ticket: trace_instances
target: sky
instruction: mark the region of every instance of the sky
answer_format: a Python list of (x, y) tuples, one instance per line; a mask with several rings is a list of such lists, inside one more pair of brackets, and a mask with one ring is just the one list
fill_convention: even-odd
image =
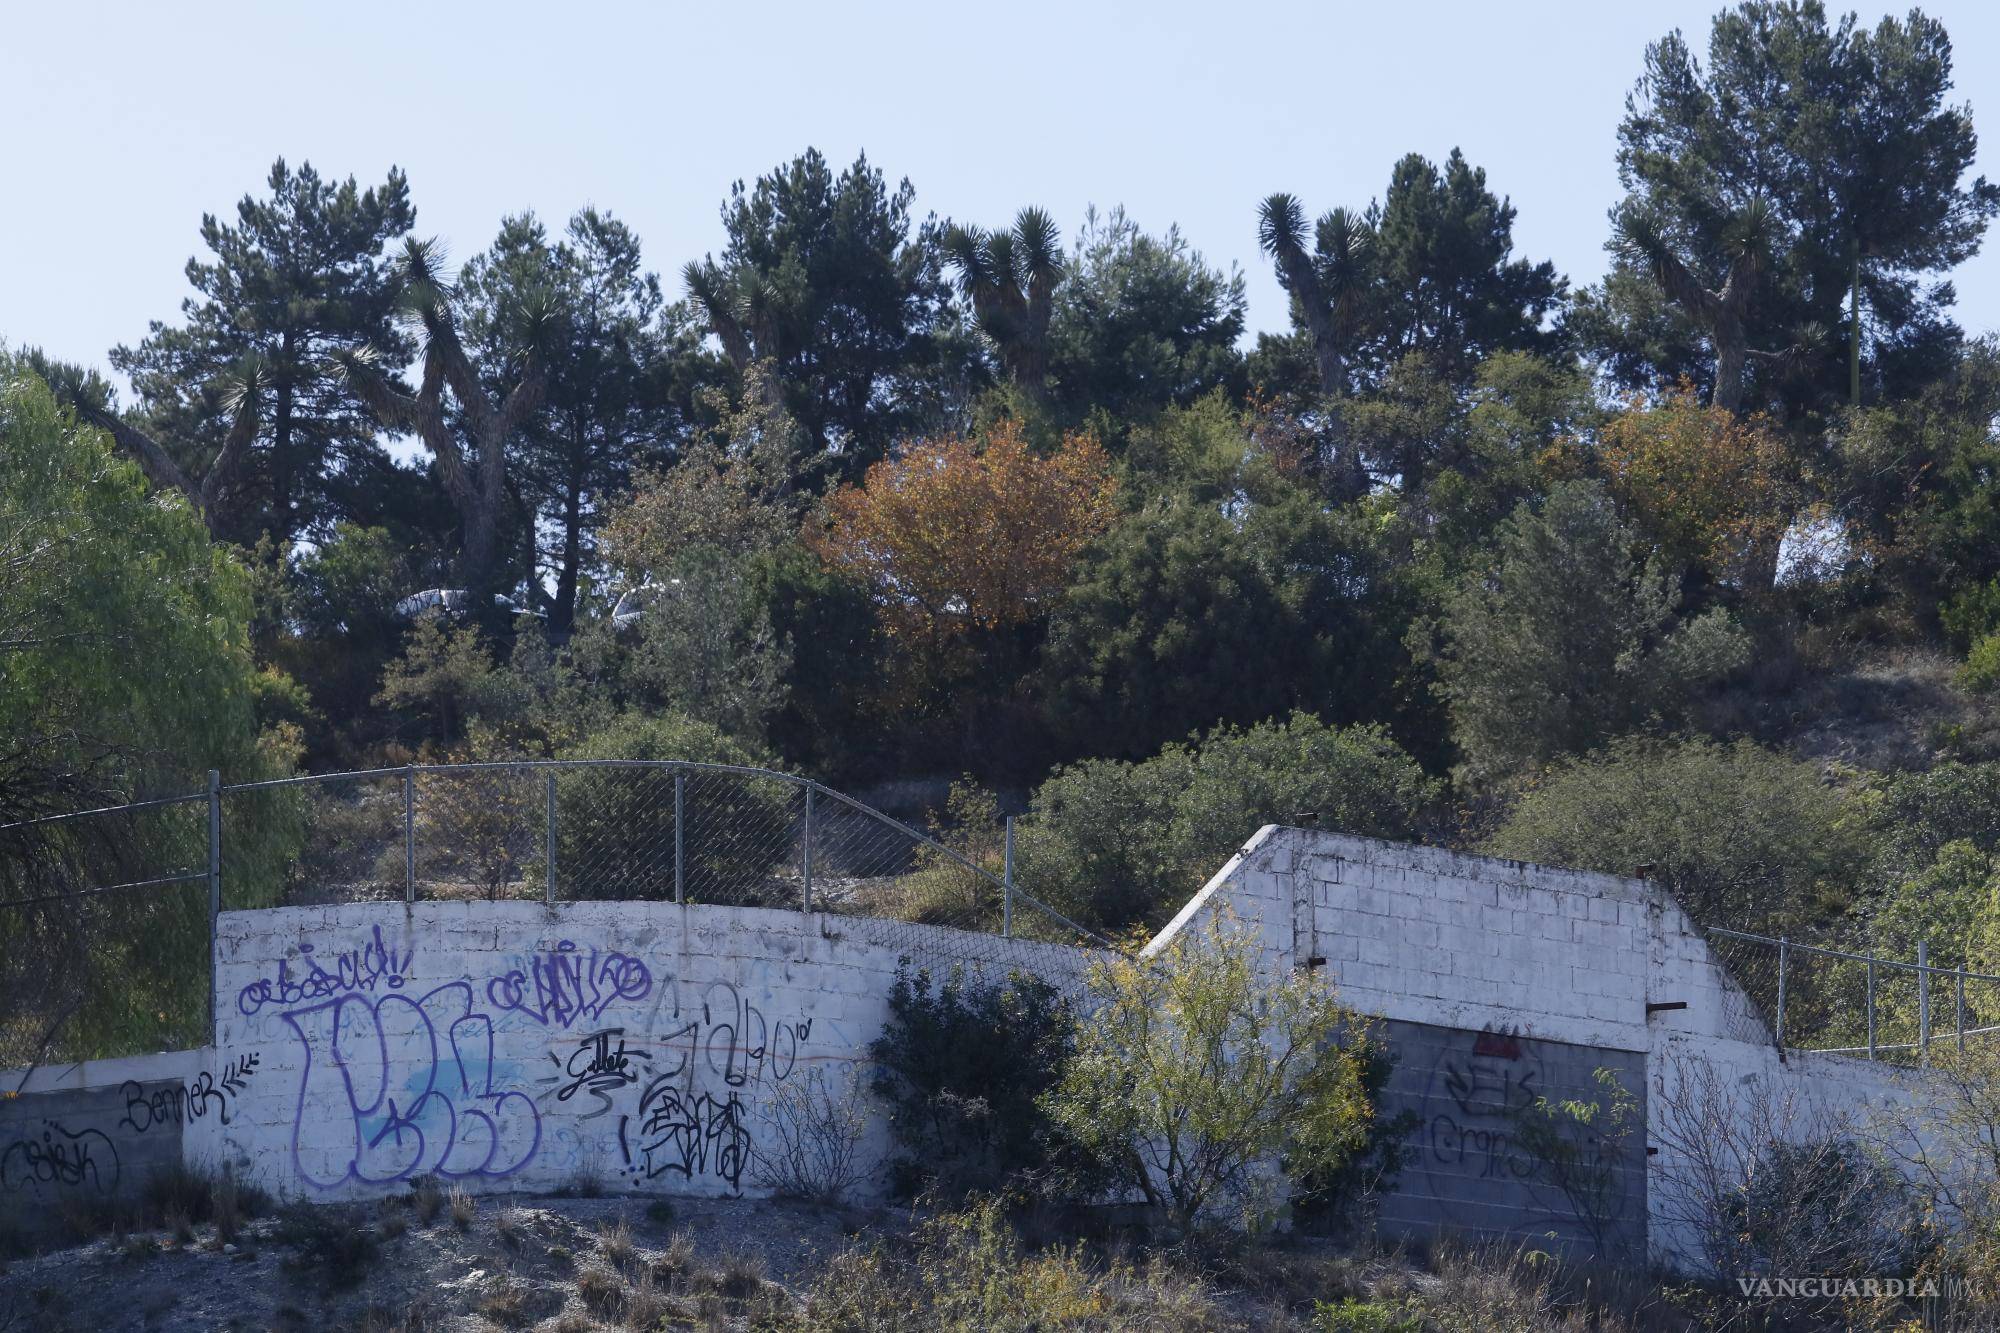
[[(682, 264), (722, 246), (718, 208), (730, 188), (815, 145), (838, 165), (863, 151), (891, 177), (913, 181), (919, 211), (991, 226), (1036, 203), (1073, 233), (1088, 206), (1120, 206), (1149, 231), (1175, 223), (1212, 264), (1246, 273), (1251, 331), (1284, 326), (1285, 300), (1255, 244), (1255, 205), (1274, 189), (1298, 194), (1310, 213), (1378, 198), (1401, 154), (1463, 152), (1517, 208), (1516, 251), (1587, 283), (1603, 273), (1607, 210), (1617, 198), (1615, 130), (1647, 44), (1677, 26), (1703, 46), (1714, 3), (1473, 2), (1146, 4), (384, 4), (358, 3), (183, 5), (19, 5), (0, 36), (0, 85), (9, 123), (0, 148), (0, 340), (101, 367), (110, 346), (143, 338), (149, 319), (176, 319), (203, 212), (229, 213), (280, 156), (370, 184), (397, 164), (409, 174), (420, 234), (439, 236), (458, 261), (490, 244), (503, 215), (530, 209), (554, 224), (588, 203), (626, 219), (676, 297)], [(2000, 91), (2000, 8), (1985, 0), (1931, 0), (1957, 48), (1957, 101)], [(2000, 238), (1956, 272), (1962, 324), (1974, 332), (2000, 330)], [(1977, 171), (2000, 178), (2000, 96), (1973, 108), (1985, 138)]]

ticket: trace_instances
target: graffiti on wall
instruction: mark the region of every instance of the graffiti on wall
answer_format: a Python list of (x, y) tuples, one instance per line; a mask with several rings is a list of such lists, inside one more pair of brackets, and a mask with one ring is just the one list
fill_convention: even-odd
[(72, 1129), (55, 1120), (44, 1120), (38, 1134), (31, 1133), (0, 1146), (0, 1193), (13, 1193), (38, 1187), (64, 1187), (108, 1194), (117, 1190), (121, 1172), (120, 1157), (110, 1137), (96, 1128)]
[[(1643, 1057), (1635, 1053), (1595, 1049), (1530, 1037), (1508, 1028), (1470, 1031), (1393, 1020), (1385, 1025), (1396, 1064), (1381, 1098), (1384, 1113), (1402, 1115), (1414, 1126), (1406, 1146), (1404, 1169), (1383, 1209), (1384, 1220), (1406, 1230), (1450, 1228), (1515, 1237), (1556, 1237), (1602, 1251), (1643, 1243), (1646, 1211), (1643, 1100), (1621, 1126), (1613, 1124), (1606, 1079), (1642, 1100), (1644, 1092)], [(1568, 1101), (1598, 1108), (1594, 1118), (1583, 1120), (1549, 1108)]]
[(652, 1079), (640, 1096), (634, 1112), (619, 1119), (618, 1141), (629, 1175), (648, 1180), (672, 1173), (685, 1180), (708, 1174), (740, 1193), (742, 1177), (754, 1150), (740, 1094), (732, 1088), (720, 1099), (708, 1092), (688, 1093), (671, 1075)]
[(487, 982), (487, 998), (494, 1009), (519, 1013), (544, 1026), (567, 1027), (577, 1022), (596, 1022), (614, 1002), (643, 1000), (652, 993), (653, 980), (649, 967), (636, 957), (617, 951), (580, 950), (571, 940), (563, 940), (553, 949), (536, 954), (525, 970), (511, 970)]
[[(423, 996), (346, 994), (281, 1015), (305, 1051), (292, 1138), (293, 1160), (301, 1181), (324, 1189), (354, 1181), (383, 1185), (425, 1173), (445, 1177), (505, 1177), (532, 1160), (541, 1135), (541, 1114), (527, 1093), (504, 1087), (495, 1066), (493, 1019), (475, 1009), (471, 982), (444, 983)], [(306, 1127), (333, 1145), (322, 1152), (305, 1150)]]
[[(672, 1177), (740, 1193), (755, 1152), (756, 1095), (791, 1076), (814, 1029), (810, 1016), (777, 1017), (729, 981), (709, 983), (683, 1005), (684, 988), (670, 974), (657, 986), (653, 967), (636, 954), (563, 940), (490, 977), (413, 984), (410, 951), (390, 948), (378, 927), (358, 948), (343, 949), (323, 964), (303, 945), (301, 965), (243, 987), (237, 1008), (247, 1017), (269, 1010), (297, 1052), (298, 1088), (290, 1119), (290, 1160), (300, 1183), (318, 1189), (390, 1184), (419, 1176), (505, 1178), (536, 1162), (546, 1140), (553, 1156), (539, 1161), (538, 1174), (552, 1176), (564, 1163), (591, 1170), (599, 1159), (636, 1182)], [(229, 1124), (232, 1074), (239, 1083), (256, 1071), (258, 1054), (249, 1051), (217, 1079), (134, 1095), (127, 1108), (135, 1128), (215, 1114)]]
[(224, 1124), (229, 1124), (231, 1104), (244, 1093), (261, 1060), (258, 1052), (252, 1051), (229, 1061), (220, 1075), (204, 1070), (183, 1084), (150, 1087), (135, 1080), (128, 1080), (119, 1088), (126, 1107), (118, 1126), (141, 1134), (158, 1125), (179, 1125), (214, 1114)]
[(253, 981), (238, 992), (237, 1007), (245, 1017), (254, 1016), (270, 1005), (291, 1006), (336, 995), (374, 992), (379, 988), (396, 989), (402, 986), (412, 963), (412, 950), (398, 950), (385, 943), (381, 926), (375, 926), (370, 939), (357, 948), (346, 949), (326, 959), (316, 955), (313, 943), (300, 943), (298, 971), (294, 972), (289, 960), (280, 960), (275, 977)]

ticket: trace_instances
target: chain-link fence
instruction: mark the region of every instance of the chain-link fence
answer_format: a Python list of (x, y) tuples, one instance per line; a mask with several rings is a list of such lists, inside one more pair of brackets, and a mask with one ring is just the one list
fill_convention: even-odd
[(2000, 977), (1939, 964), (1920, 943), (1915, 960), (1892, 960), (1726, 929), (1710, 929), (1709, 942), (1777, 1042), (1786, 1047), (1915, 1064), (1924, 1062), (1941, 1043), (1960, 1049), (1969, 1042), (2000, 1038)]
[(92, 1055), (199, 1045), (206, 1040), (209, 965), (209, 798), (195, 795), (14, 823), (0, 829), (0, 1068), (72, 1060)]
[[(416, 766), (222, 785), (202, 794), (0, 827), (0, 1069), (195, 1045), (206, 1041), (214, 912), (271, 907), (377, 901), (640, 900), (766, 908), (867, 919), (865, 938), (885, 946), (1002, 965), (1032, 963), (1031, 941), (1100, 946), (1106, 943), (1019, 889), (1012, 879), (1011, 830), (956, 847), (811, 781), (764, 770), (673, 761), (527, 761), (515, 763)], [(925, 934), (925, 926), (955, 927), (957, 936)]]

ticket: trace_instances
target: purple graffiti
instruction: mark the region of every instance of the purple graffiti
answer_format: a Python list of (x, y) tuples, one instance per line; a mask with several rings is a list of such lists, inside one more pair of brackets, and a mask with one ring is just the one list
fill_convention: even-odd
[(516, 969), (488, 981), (487, 998), (494, 1009), (519, 1012), (544, 1026), (566, 1027), (578, 1021), (596, 1021), (614, 1001), (644, 999), (652, 992), (652, 975), (643, 960), (617, 951), (581, 950), (571, 941), (563, 940), (553, 949), (535, 955), (526, 974)]
[(350, 949), (333, 956), (331, 969), (323, 965), (310, 942), (299, 945), (301, 975), (294, 976), (287, 960), (280, 961), (276, 978), (256, 980), (240, 990), (237, 1003), (240, 1013), (250, 1017), (272, 1003), (289, 1006), (341, 994), (375, 991), (379, 985), (394, 990), (403, 986), (413, 952), (399, 952), (385, 944), (380, 926), (375, 926), (370, 940), (358, 949)]
[(532, 1160), (541, 1138), (540, 1113), (525, 1092), (495, 1090), (493, 1021), (474, 1011), (471, 982), (445, 983), (417, 1000), (397, 993), (377, 998), (350, 994), (283, 1014), (306, 1051), (292, 1141), (294, 1163), (302, 1180), (323, 1189), (347, 1182), (386, 1183), (429, 1172), (447, 1178), (508, 1175)]

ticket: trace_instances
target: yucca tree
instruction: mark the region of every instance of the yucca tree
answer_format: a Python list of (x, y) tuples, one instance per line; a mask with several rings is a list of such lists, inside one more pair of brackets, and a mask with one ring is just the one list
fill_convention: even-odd
[[(521, 349), (514, 365), (487, 368), (495, 380), (513, 382), (506, 391), (491, 390), (461, 342), (455, 305), (458, 297), (438, 241), (409, 238), (395, 264), (400, 313), (422, 334), (421, 381), (414, 392), (382, 368), (371, 349), (335, 354), (351, 388), (387, 428), (415, 434), (432, 450), (445, 488), (460, 516), (462, 528), (459, 576), (471, 589), (490, 589), (498, 580), (499, 529), (506, 500), (506, 445), (540, 404), (548, 381), (544, 346), (557, 312), (549, 293), (530, 286), (511, 317), (519, 323), (513, 343)], [(445, 410), (447, 389), (458, 410), (454, 421)], [(470, 451), (460, 442), (460, 429), (470, 438)]]
[(195, 476), (179, 459), (197, 452), (195, 447), (175, 440), (165, 444), (115, 410), (109, 384), (100, 376), (73, 364), (52, 361), (32, 349), (25, 355), (29, 365), (82, 420), (107, 432), (118, 446), (133, 456), (154, 486), (179, 491), (192, 502), (213, 537), (222, 535), (221, 498), (237, 477), (259, 429), (261, 399), (271, 378), (263, 359), (253, 354), (242, 358), (216, 388), (219, 405), (231, 423), (219, 448)]
[(952, 226), (942, 239), (946, 259), (958, 272), (958, 288), (971, 305), (980, 328), (992, 342), (1008, 377), (1038, 404), (1047, 401), (1050, 351), (1049, 334), (1055, 291), (1065, 270), (1061, 238), (1053, 218), (1041, 208), (1029, 207), (1020, 210), (1011, 228), (990, 233), (976, 227)]
[(1740, 411), (1745, 390), (1745, 368), (1752, 357), (1775, 360), (1783, 353), (1753, 353), (1748, 344), (1748, 329), (1779, 223), (1767, 202), (1755, 198), (1739, 211), (1724, 233), (1725, 268), (1707, 282), (1676, 253), (1655, 217), (1629, 200), (1615, 215), (1614, 249), (1623, 260), (1647, 268), (1666, 295), (1709, 335), (1716, 358), (1712, 403), (1733, 412)]
[(1348, 393), (1348, 359), (1361, 337), (1372, 286), (1373, 229), (1367, 217), (1339, 207), (1322, 214), (1311, 230), (1312, 250), (1306, 248), (1308, 233), (1303, 207), (1295, 196), (1280, 191), (1266, 198), (1259, 208), (1259, 244), (1272, 257), (1281, 283), (1292, 299), (1295, 315), (1312, 341), (1332, 462), (1338, 485), (1355, 495), (1366, 488), (1366, 474), (1358, 453), (1349, 447), (1342, 404)]

